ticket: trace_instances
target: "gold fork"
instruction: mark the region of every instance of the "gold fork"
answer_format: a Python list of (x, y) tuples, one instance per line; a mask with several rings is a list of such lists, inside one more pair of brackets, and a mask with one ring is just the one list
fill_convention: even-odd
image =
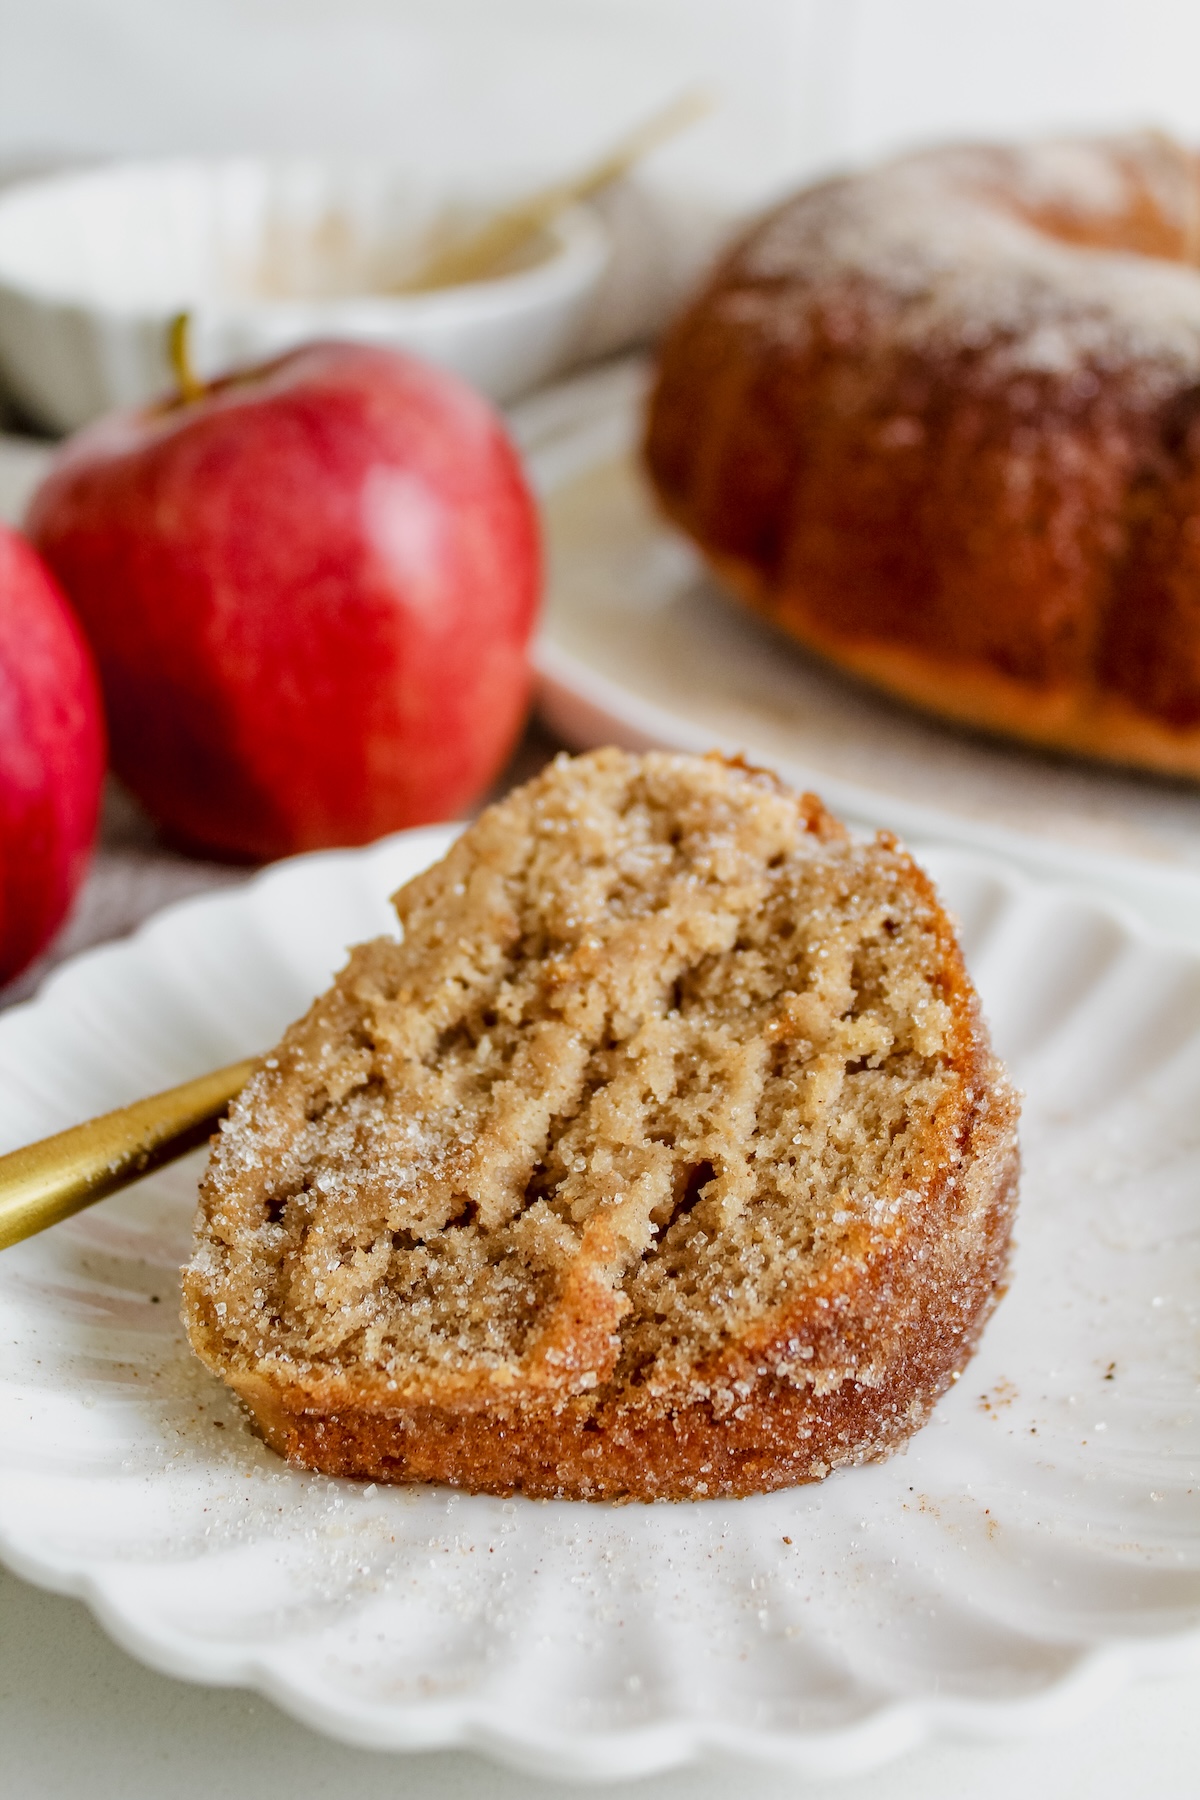
[(253, 1058), (232, 1064), (0, 1156), (0, 1250), (29, 1237), (185, 1154), (210, 1136), (227, 1107), (248, 1080), (256, 1065)]

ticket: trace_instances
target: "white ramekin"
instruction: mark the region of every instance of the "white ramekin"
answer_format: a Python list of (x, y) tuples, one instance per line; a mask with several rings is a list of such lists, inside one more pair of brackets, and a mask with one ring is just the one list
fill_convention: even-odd
[(24, 183), (0, 194), (0, 379), (38, 425), (67, 432), (112, 407), (142, 404), (172, 385), (166, 349), (169, 320), (185, 308), (193, 314), (192, 349), (198, 373), (208, 377), (319, 337), (346, 337), (408, 349), (454, 369), (498, 401), (510, 400), (556, 373), (571, 356), (610, 253), (606, 229), (592, 208), (565, 211), (516, 272), (469, 285), (414, 296), (386, 292), (417, 265), (438, 233), (502, 205), (506, 195), (441, 187), (419, 175), (375, 165), (244, 159), (115, 164)]

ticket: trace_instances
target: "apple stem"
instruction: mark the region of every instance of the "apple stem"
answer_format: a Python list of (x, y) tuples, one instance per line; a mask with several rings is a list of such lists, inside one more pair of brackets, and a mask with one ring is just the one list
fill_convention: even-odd
[(191, 314), (183, 310), (172, 319), (169, 327), (168, 348), (169, 360), (178, 385), (180, 400), (186, 404), (202, 398), (206, 391), (206, 385), (196, 374), (190, 355)]

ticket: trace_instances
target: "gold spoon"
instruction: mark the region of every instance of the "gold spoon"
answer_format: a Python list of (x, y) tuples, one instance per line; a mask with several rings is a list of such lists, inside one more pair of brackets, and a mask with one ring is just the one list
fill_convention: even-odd
[(33, 1235), (179, 1157), (205, 1140), (255, 1069), (256, 1059), (251, 1058), (209, 1073), (9, 1153), (0, 1157), (0, 1250)]
[(551, 185), (500, 212), (472, 234), (435, 252), (414, 274), (394, 287), (392, 292), (413, 294), (484, 279), (498, 270), (509, 257), (571, 205), (589, 198), (613, 183), (660, 144), (711, 111), (715, 101), (707, 92), (689, 91), (628, 134), (594, 165), (572, 178)]

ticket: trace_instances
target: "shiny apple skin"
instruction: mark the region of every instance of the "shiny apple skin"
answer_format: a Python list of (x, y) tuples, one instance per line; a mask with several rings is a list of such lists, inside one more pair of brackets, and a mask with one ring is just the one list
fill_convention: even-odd
[(103, 713), (97, 678), (83, 634), (54, 578), (28, 542), (0, 525), (0, 988), (17, 976), (47, 944), (63, 920), (85, 874), (95, 836), (105, 764)]
[(501, 768), (523, 723), (530, 692), (529, 640), (536, 620), (541, 573), (537, 515), (517, 455), (491, 406), (456, 377), (392, 350), (322, 342), (216, 384), (200, 400), (107, 417), (77, 434), (58, 455), (32, 502), (26, 527), (79, 613), (98, 661), (107, 709), (114, 767), (173, 839), (211, 854), (256, 861), (328, 846), (361, 844), (396, 829), (455, 816), (477, 798)]

